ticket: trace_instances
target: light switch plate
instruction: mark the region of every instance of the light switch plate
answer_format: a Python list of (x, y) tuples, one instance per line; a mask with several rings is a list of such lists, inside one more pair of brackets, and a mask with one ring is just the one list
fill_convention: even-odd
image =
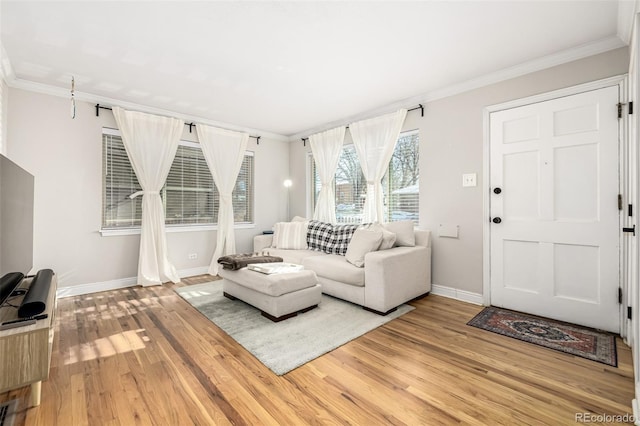
[(473, 187), (477, 186), (477, 174), (475, 173), (470, 173), (468, 174), (463, 174), (463, 182), (462, 186), (465, 187)]

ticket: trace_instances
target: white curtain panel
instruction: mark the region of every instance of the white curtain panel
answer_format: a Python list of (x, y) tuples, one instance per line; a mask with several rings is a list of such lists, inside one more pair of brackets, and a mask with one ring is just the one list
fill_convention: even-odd
[(134, 198), (142, 194), (142, 215), (140, 249), (138, 269), (138, 284), (145, 286), (161, 284), (166, 281), (179, 282), (180, 280), (174, 266), (168, 260), (165, 226), (165, 216), (160, 191), (165, 182), (175, 156), (184, 124), (182, 120), (143, 113), (128, 111), (114, 106), (113, 111), (127, 153), (133, 169), (143, 190), (129, 196)]
[(219, 193), (220, 198), (218, 216), (218, 225), (216, 246), (208, 272), (212, 275), (217, 275), (219, 269), (218, 258), (222, 256), (235, 253), (234, 217), (232, 201), (232, 194), (242, 164), (248, 141), (249, 134), (198, 124), (196, 128), (201, 147)]
[(367, 183), (367, 194), (364, 206), (362, 223), (376, 221), (382, 223), (384, 219), (383, 190), (381, 182), (386, 172), (394, 150), (407, 113), (407, 109), (401, 109), (397, 112), (353, 123), (349, 127), (360, 163)]
[(333, 129), (309, 136), (310, 145), (315, 162), (321, 185), (314, 212), (313, 219), (320, 221), (331, 223), (336, 223), (335, 202), (335, 196), (333, 182), (339, 159), (342, 150), (346, 127), (344, 126)]

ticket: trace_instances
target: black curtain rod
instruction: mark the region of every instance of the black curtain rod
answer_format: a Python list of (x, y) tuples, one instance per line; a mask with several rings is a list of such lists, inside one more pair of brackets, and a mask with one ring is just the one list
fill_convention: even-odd
[[(112, 110), (112, 108), (110, 107), (106, 107), (99, 104), (95, 104), (96, 117), (99, 117), (99, 113), (100, 109), (108, 110)], [(190, 122), (192, 123), (184, 123), (184, 125), (189, 127), (189, 133), (193, 133), (193, 128), (196, 127), (196, 123)], [(262, 136), (253, 136), (251, 135), (248, 137), (256, 139), (257, 144), (259, 145), (261, 137)]]
[[(424, 108), (423, 104), (419, 104), (418, 106), (407, 110), (407, 112), (408, 112), (416, 110), (421, 110), (421, 117), (424, 117)], [(301, 139), (303, 142), (303, 146), (306, 146), (306, 141), (310, 138), (306, 137), (308, 138), (301, 138)], [(350, 128), (348, 127), (350, 126), (346, 126), (346, 129)]]

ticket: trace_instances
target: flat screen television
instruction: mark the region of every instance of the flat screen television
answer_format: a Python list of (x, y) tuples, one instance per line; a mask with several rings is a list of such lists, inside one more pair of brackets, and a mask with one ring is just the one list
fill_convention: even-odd
[(16, 274), (27, 275), (33, 266), (33, 222), (34, 200), (34, 176), (3, 155), (0, 155), (0, 308), (21, 280), (16, 283)]

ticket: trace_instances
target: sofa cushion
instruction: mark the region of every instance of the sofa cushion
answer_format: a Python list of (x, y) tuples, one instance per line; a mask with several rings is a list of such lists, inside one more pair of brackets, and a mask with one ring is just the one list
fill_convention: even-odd
[(332, 249), (331, 253), (340, 255), (345, 256), (350, 242), (354, 233), (360, 226), (359, 224), (345, 224), (343, 225), (333, 225), (332, 236)]
[(279, 274), (264, 274), (243, 268), (237, 271), (221, 270), (219, 275), (224, 279), (232, 281), (242, 286), (264, 294), (277, 297), (282, 295), (317, 285), (317, 277), (313, 272), (306, 270), (295, 272)]
[(307, 244), (309, 250), (320, 251), (326, 253), (332, 253), (333, 241), (333, 225), (331, 224), (319, 221), (311, 220), (308, 225), (307, 236)]
[(387, 230), (396, 234), (395, 246), (404, 246), (411, 247), (415, 246), (415, 238), (414, 225), (413, 221), (406, 220), (402, 221), (392, 222), (384, 224), (384, 226)]
[(308, 222), (281, 222), (275, 224), (273, 247), (281, 249), (291, 249), (298, 250), (307, 248), (307, 232)]
[(363, 267), (365, 255), (370, 252), (378, 250), (383, 240), (383, 230), (370, 227), (357, 229), (354, 233), (346, 253), (345, 258), (348, 262), (358, 267)]
[(293, 263), (301, 265), (303, 264), (303, 260), (308, 257), (318, 256), (322, 256), (325, 254), (323, 252), (307, 250), (296, 250), (284, 249), (271, 248), (263, 250), (265, 253), (274, 256), (282, 257), (284, 262)]
[(313, 271), (319, 276), (347, 284), (362, 287), (365, 281), (365, 274), (363, 268), (359, 268), (347, 262), (344, 256), (336, 255), (323, 255), (304, 258), (302, 263), (305, 268)]

